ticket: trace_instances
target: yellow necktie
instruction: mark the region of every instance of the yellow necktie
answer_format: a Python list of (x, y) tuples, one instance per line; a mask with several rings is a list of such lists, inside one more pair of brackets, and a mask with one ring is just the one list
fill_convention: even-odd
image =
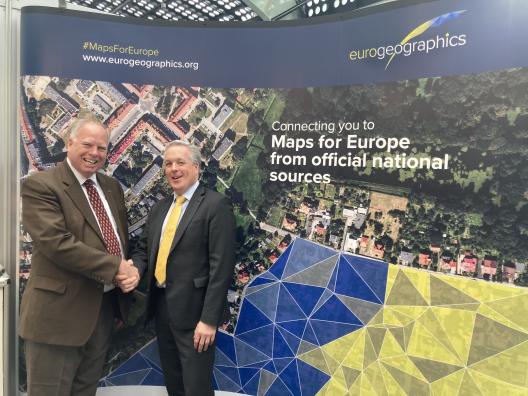
[(177, 228), (183, 205), (186, 200), (185, 196), (178, 196), (176, 199), (176, 204), (172, 209), (165, 226), (158, 253), (157, 258), (155, 272), (155, 277), (159, 284), (162, 285), (166, 282), (166, 272), (167, 260)]

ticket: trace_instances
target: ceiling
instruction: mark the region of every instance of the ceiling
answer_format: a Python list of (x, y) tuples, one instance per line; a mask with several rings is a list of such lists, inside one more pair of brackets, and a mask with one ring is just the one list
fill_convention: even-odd
[(382, 1), (370, 0), (68, 0), (69, 3), (91, 8), (107, 13), (127, 17), (132, 17), (153, 20), (158, 19), (172, 21), (182, 20), (201, 21), (239, 21), (291, 19), (312, 18), (324, 15), (339, 13), (376, 4), (394, 2), (389, 0)]

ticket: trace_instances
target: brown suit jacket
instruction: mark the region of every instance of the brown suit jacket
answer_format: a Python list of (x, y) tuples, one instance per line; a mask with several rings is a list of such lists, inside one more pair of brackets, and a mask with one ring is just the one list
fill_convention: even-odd
[[(119, 267), (121, 258), (108, 254), (95, 217), (84, 193), (68, 164), (64, 162), (52, 169), (37, 173), (23, 180), (21, 190), (22, 200), (23, 224), (33, 240), (33, 249), (31, 274), (22, 298), (19, 329), (19, 334), (24, 339), (47, 344), (73, 346), (84, 345), (96, 326), (103, 295), (104, 284), (110, 284)], [(127, 223), (123, 192), (117, 181), (107, 176), (97, 173), (97, 178), (104, 192), (117, 225), (119, 237), (127, 255), (128, 249)], [(119, 306), (122, 319), (127, 317), (128, 297), (119, 291)]]

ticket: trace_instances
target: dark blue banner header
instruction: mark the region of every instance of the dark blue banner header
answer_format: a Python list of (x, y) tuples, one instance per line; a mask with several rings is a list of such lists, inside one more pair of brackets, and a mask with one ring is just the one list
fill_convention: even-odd
[(76, 12), (34, 7), (24, 9), (22, 17), (21, 75), (46, 75), (105, 81), (166, 84), (183, 86), (292, 88), (299, 87), (344, 85), (482, 72), (507, 68), (528, 66), (528, 53), (525, 49), (525, 40), (528, 35), (528, 2), (521, 0), (458, 0), (454, 1), (439, 1), (381, 12), (371, 15), (319, 22), (309, 19), (309, 24), (266, 22), (248, 24), (163, 24)]

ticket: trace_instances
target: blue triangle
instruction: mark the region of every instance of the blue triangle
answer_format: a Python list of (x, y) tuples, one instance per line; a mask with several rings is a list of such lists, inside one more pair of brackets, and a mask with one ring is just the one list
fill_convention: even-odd
[(288, 345), (291, 350), (292, 350), (294, 354), (296, 354), (301, 340), (297, 337), (284, 329), (277, 327), (279, 330), (282, 336)]
[(233, 367), (216, 367), (214, 368), (221, 372), (232, 381), (236, 384), (237, 384), (239, 388), (241, 387), (239, 373), (238, 369)]
[(268, 271), (279, 279), (281, 279), (282, 276), (291, 251), (294, 244), (295, 243), (291, 243), (288, 247), (280, 256), (276, 261), (270, 268)]
[(249, 301), (263, 313), (272, 321), (274, 320), (277, 308), (277, 303), (280, 285), (280, 283), (275, 283), (267, 287), (266, 287), (245, 297), (245, 301)]
[(235, 335), (261, 327), (273, 323), (265, 315), (252, 304), (247, 300), (243, 300), (242, 306), (235, 331)]
[(236, 367), (236, 363), (235, 365), (223, 352), (221, 352), (220, 348), (216, 348), (215, 351), (215, 359), (214, 364), (215, 366), (219, 366)]
[(287, 290), (284, 285), (281, 285), (279, 294), (279, 298), (277, 306), (276, 322), (288, 321), (289, 320), (305, 319), (306, 316), (299, 306)]
[(137, 353), (127, 360), (107, 377), (110, 379), (115, 376), (117, 376), (146, 369), (150, 369), (150, 366), (146, 360), (142, 357), (140, 353)]
[(147, 360), (150, 365), (154, 365), (156, 368), (161, 369), (161, 364), (159, 354), (159, 349), (157, 340), (153, 339), (138, 352)]
[(333, 292), (327, 289), (325, 289), (324, 293), (323, 293), (313, 310), (313, 311), (317, 311), (328, 299), (332, 297), (334, 294)]
[(320, 344), (309, 322), (308, 322), (303, 336), (303, 340), (305, 340), (315, 345), (319, 345), (320, 347)]
[(313, 395), (317, 394), (322, 387), (330, 378), (329, 376), (317, 369), (297, 359), (297, 363), (300, 383), (302, 395)]
[(236, 359), (236, 355), (234, 343), (234, 337), (230, 334), (228, 334), (223, 331), (219, 330), (216, 334), (215, 340), (216, 344), (216, 348), (221, 350), (226, 356), (229, 359), (236, 365), (237, 361)]
[(276, 280), (264, 278), (260, 276), (256, 278), (248, 285), (248, 289), (249, 288), (256, 286), (265, 284), (270, 283), (276, 282)]
[(279, 374), (284, 368), (290, 364), (293, 359), (293, 358), (289, 357), (291, 358), (284, 358), (274, 359), (274, 364)]
[[(213, 372), (212, 380), (213, 384), (213, 388), (216, 390), (220, 389), (218, 387), (218, 383), (217, 385), (216, 379), (214, 375), (214, 374)], [(214, 370), (213, 371), (214, 373)]]
[(115, 376), (109, 377), (106, 379), (113, 384), (118, 386), (133, 385), (141, 385), (142, 382), (152, 369), (144, 369), (136, 371), (126, 373)]
[(286, 396), (291, 395), (291, 394), (285, 384), (278, 378), (277, 377), (265, 394), (265, 396)]
[(296, 360), (294, 360), (280, 373), (279, 377), (284, 383), (288, 388), (291, 393), (295, 396), (301, 396), (301, 390), (299, 382), (299, 377)]
[(264, 354), (251, 346), (242, 341), (238, 339), (235, 339), (236, 351), (237, 351), (238, 365), (241, 366), (257, 365), (253, 367), (262, 367), (259, 362), (265, 362), (269, 361), (269, 357)]
[(306, 319), (302, 320), (299, 320), (289, 321), (278, 323), (278, 325), (285, 329), (289, 332), (295, 335), (300, 338), (302, 338), (306, 325)]
[(248, 395), (257, 395), (260, 379), (260, 375), (258, 374), (254, 376), (253, 376), (251, 380), (246, 384), (244, 386), (242, 389), (242, 392)]
[(347, 323), (357, 325), (361, 325), (363, 324), (342, 302), (334, 295), (328, 299), (326, 303), (321, 306), (314, 314), (311, 319), (327, 320), (325, 321)]
[(240, 334), (236, 337), (241, 340), (245, 342), (266, 355), (270, 358), (272, 355), (273, 337), (273, 325), (269, 325), (261, 328)]
[(268, 359), (264, 361), (261, 361), (250, 364), (243, 366), (246, 368), (254, 368), (261, 369), (268, 363), (270, 359)]
[(239, 370), (240, 380), (241, 378), (241, 383), (244, 387), (256, 374), (257, 376), (260, 370), (255, 368), (240, 368)]
[(333, 272), (328, 284), (327, 289), (331, 290), (331, 291), (335, 292), (335, 287), (337, 276), (338, 271), (338, 267), (337, 264), (334, 268)]
[(301, 271), (325, 259), (335, 255), (337, 253), (330, 249), (307, 240), (298, 238), (290, 245), (294, 246), (285, 270), (282, 276), (285, 278)]
[(377, 296), (382, 303), (385, 299), (386, 283), (387, 280), (388, 264), (384, 262), (356, 256), (345, 255), (346, 259), (366, 283), (367, 283)]
[(214, 377), (215, 377), (218, 388), (218, 390), (222, 391), (231, 392), (238, 392), (241, 388), (216, 368), (214, 370)]
[(343, 336), (359, 329), (363, 327), (363, 324), (359, 325), (347, 324), (340, 323), (314, 320), (310, 320), (310, 323), (319, 341), (319, 345), (322, 346)]
[(258, 276), (259, 278), (271, 280), (276, 281), (278, 280), (278, 278), (267, 270), (266, 271), (262, 273)]
[(263, 369), (275, 374), (277, 373), (277, 372), (272, 360), (270, 360), (263, 368)]
[(311, 314), (312, 310), (316, 304), (322, 294), (326, 290), (323, 288), (314, 286), (298, 284), (294, 283), (282, 282), (307, 316)]
[(369, 287), (361, 278), (358, 274), (351, 266), (345, 258), (341, 256), (338, 266), (339, 272), (336, 284), (335, 293), (357, 298), (367, 301), (382, 304), (382, 303), (379, 299)]
[(277, 328), (275, 328), (273, 342), (273, 359), (277, 358), (294, 357), (294, 353), (290, 349), (288, 345)]
[(162, 373), (156, 370), (151, 370), (149, 374), (145, 378), (142, 382), (141, 385), (150, 386), (163, 386), (165, 385), (164, 378)]

